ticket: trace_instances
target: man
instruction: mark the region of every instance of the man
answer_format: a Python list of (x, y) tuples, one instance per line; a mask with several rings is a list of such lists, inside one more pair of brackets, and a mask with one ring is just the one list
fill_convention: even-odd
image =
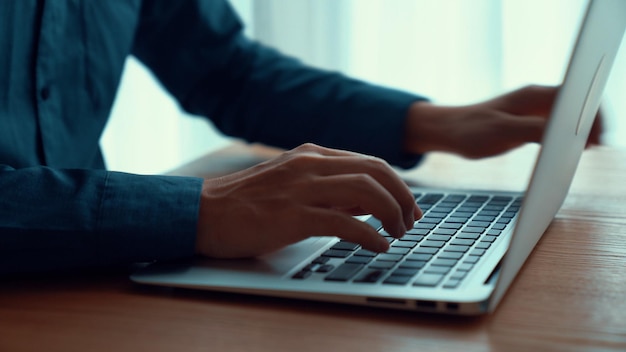
[[(528, 142), (538, 142), (556, 91), (552, 88), (530, 87), (475, 105), (463, 107), (441, 107), (430, 104), (422, 97), (356, 81), (335, 73), (309, 68), (294, 60), (243, 37), (240, 22), (224, 0), (142, 0), (87, 1), (11, 0), (0, 2), (0, 274), (114, 265), (142, 261), (183, 258), (199, 254), (216, 257), (240, 257), (260, 255), (313, 235), (339, 236), (375, 251), (387, 250), (387, 241), (351, 215), (369, 213), (380, 219), (388, 232), (399, 238), (421, 214), (410, 192), (386, 162), (407, 168), (415, 166), (423, 153), (440, 150), (475, 158), (498, 154)], [(226, 134), (291, 150), (274, 159), (243, 171), (215, 179), (135, 175), (105, 171), (98, 143), (116, 92), (126, 56), (134, 55), (144, 63), (187, 111), (208, 117)]]

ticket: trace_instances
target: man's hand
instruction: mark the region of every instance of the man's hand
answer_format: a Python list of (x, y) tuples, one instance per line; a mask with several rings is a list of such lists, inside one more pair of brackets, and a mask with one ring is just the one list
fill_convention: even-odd
[[(419, 102), (412, 105), (408, 113), (405, 146), (408, 152), (423, 153), (434, 151), (450, 152), (470, 158), (480, 158), (500, 154), (530, 142), (540, 142), (558, 90), (554, 87), (529, 86), (478, 104), (456, 107), (443, 107), (424, 102)], [(588, 144), (599, 144), (601, 129), (601, 119), (598, 115), (593, 125)]]
[(269, 161), (239, 172), (218, 178), (205, 180), (202, 191), (196, 247), (197, 252), (210, 257), (227, 258), (255, 256), (270, 252), (312, 236), (337, 236), (352, 242), (361, 244), (363, 248), (375, 251), (384, 251), (388, 249), (388, 242), (370, 226), (354, 218), (353, 215), (372, 214), (381, 221), (386, 231), (396, 237), (402, 236), (422, 214), (407, 186), (384, 161), (373, 157), (306, 144), (287, 152)]

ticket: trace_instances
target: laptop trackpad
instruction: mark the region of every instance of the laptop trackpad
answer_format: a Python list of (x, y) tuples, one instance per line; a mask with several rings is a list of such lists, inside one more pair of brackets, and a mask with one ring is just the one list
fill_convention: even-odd
[(331, 237), (312, 237), (277, 251), (257, 258), (241, 259), (214, 259), (202, 258), (186, 264), (156, 264), (144, 269), (132, 278), (138, 281), (153, 281), (148, 277), (160, 276), (183, 276), (190, 274), (194, 276), (199, 274), (206, 277), (220, 277), (224, 274), (231, 278), (241, 275), (247, 276), (251, 274), (257, 277), (267, 275), (272, 277), (281, 276), (293, 270), (295, 266), (307, 259), (314, 259), (317, 252), (330, 243), (337, 241)]

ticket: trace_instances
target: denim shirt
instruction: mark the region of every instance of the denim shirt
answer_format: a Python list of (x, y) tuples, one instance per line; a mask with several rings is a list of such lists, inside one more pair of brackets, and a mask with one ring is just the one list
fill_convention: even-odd
[(413, 167), (420, 158), (402, 151), (404, 121), (408, 106), (422, 97), (347, 78), (341, 74), (307, 67), (298, 61), (244, 37), (241, 22), (227, 2), (220, 0), (7, 0), (0, 2), (0, 274), (114, 265), (142, 261), (178, 259), (193, 255), (202, 180), (197, 178), (137, 175), (106, 171), (99, 145), (99, 140), (110, 113), (126, 57), (133, 55), (143, 62), (186, 111), (207, 117), (224, 133), (247, 140), (287, 148), (310, 142), (379, 156), (400, 167)]

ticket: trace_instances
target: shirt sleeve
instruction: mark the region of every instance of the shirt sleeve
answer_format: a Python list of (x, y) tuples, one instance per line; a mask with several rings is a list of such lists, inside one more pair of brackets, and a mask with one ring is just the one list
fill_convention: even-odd
[(416, 95), (349, 78), (339, 73), (308, 67), (299, 61), (244, 37), (241, 23), (226, 1), (182, 1), (146, 0), (143, 5), (141, 17), (132, 53), (151, 69), (164, 86), (188, 112), (209, 117), (222, 132), (253, 142), (259, 142), (289, 149), (306, 142), (378, 156), (397, 166), (409, 169), (418, 163), (420, 156), (406, 153), (403, 149), (405, 119), (410, 104), (424, 98)]
[(194, 252), (199, 202), (202, 180), (196, 178), (165, 176), (145, 176), (99, 170), (61, 170), (44, 167), (16, 169), (0, 164), (0, 188), (2, 192), (0, 205), (0, 274), (9, 274), (93, 267), (100, 267), (146, 261), (175, 259), (192, 256)]

